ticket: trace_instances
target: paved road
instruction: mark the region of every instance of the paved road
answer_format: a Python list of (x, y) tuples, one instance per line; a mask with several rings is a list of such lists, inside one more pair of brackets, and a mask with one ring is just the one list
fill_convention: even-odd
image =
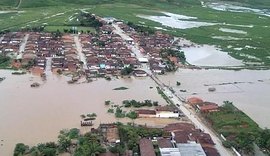
[(52, 67), (51, 69), (52, 63), (52, 57), (47, 57), (46, 60), (46, 64), (45, 73), (47, 76), (52, 74)]
[[(125, 33), (117, 24), (112, 24), (112, 25), (115, 29), (113, 32), (121, 36), (123, 40), (129, 39), (132, 37), (130, 37), (126, 34)], [(127, 47), (132, 50), (132, 51), (136, 56), (137, 58), (141, 58), (145, 57), (140, 51), (138, 46), (136, 45), (134, 45), (126, 44)]]
[(80, 42), (79, 37), (80, 36), (76, 35), (74, 36), (74, 40), (78, 54), (80, 61), (84, 62), (83, 63), (83, 67), (84, 69), (88, 69), (87, 64), (86, 58), (84, 54), (82, 52), (82, 47)]
[[(172, 92), (169, 88), (165, 86), (163, 82), (158, 79), (146, 65), (143, 65), (143, 70), (145, 70), (148, 74), (159, 86), (164, 92), (164, 95), (165, 93), (167, 97), (171, 97), (171, 100), (175, 105), (178, 104), (181, 106), (179, 107), (184, 114), (193, 122), (196, 127), (202, 130), (206, 133), (207, 133), (211, 136), (213, 140), (216, 145), (215, 146), (216, 148), (222, 156), (229, 156), (233, 155), (231, 151), (227, 149), (223, 146), (221, 141), (216, 135), (214, 132), (201, 122), (200, 121), (194, 113), (190, 110), (186, 108), (180, 99), (182, 97), (178, 97), (172, 93)], [(128, 45), (131, 49), (133, 53), (135, 53), (137, 58), (144, 57), (142, 53), (140, 53), (139, 48), (137, 45)], [(112, 24), (115, 29), (114, 31), (115, 33), (120, 35), (123, 39), (127, 38), (127, 36), (116, 24)]]
[(25, 51), (25, 46), (26, 48), (27, 41), (29, 37), (29, 34), (26, 34), (21, 43), (19, 49), (19, 54), (17, 55), (17, 59), (21, 59), (24, 51)]
[(20, 9), (19, 8), (22, 2), (22, 0), (19, 0), (19, 2), (16, 8), (16, 9)]

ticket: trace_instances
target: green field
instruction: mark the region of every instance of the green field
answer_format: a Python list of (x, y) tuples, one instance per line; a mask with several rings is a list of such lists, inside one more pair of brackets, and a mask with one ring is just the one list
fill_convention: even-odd
[(216, 112), (212, 112), (205, 115), (206, 119), (211, 123), (216, 132), (225, 136), (227, 140), (223, 143), (225, 147), (228, 147), (233, 146), (239, 151), (243, 154), (244, 153), (248, 153), (252, 154), (254, 152), (253, 143), (255, 140), (254, 138), (256, 137), (260, 130), (260, 129), (256, 123), (245, 114), (232, 105), (232, 103), (226, 102), (220, 109), (220, 111)]
[[(4, 13), (0, 14), (0, 31), (7, 30), (7, 29), (12, 31), (19, 30), (22, 28), (32, 27), (45, 26), (47, 31), (62, 30), (67, 27), (79, 26), (79, 22), (76, 19), (76, 15), (80, 13), (82, 10), (102, 16), (116, 17), (125, 21), (130, 21), (138, 24), (143, 22), (150, 27), (162, 27), (168, 30), (167, 33), (177, 36), (181, 36), (200, 44), (211, 44), (219, 47), (234, 57), (248, 63), (250, 62), (261, 63), (266, 66), (270, 66), (270, 33), (269, 28), (270, 22), (269, 17), (262, 17), (259, 15), (251, 13), (240, 13), (217, 11), (209, 8), (201, 7), (200, 1), (196, 0), (140, 0), (136, 1), (132, 0), (79, 0), (75, 1), (71, 0), (23, 0), (18, 11), (23, 11), (21, 12)], [(218, 25), (187, 29), (175, 29), (163, 26), (159, 23), (136, 17), (137, 14), (148, 15), (162, 15), (161, 11), (165, 11), (178, 14), (196, 17), (198, 21), (206, 22), (219, 23)], [(256, 5), (254, 5), (255, 1), (247, 0), (243, 0), (245, 2), (245, 6), (250, 5), (260, 7), (264, 4), (267, 9), (270, 3), (266, 0), (260, 0), (256, 1)], [(15, 0), (2, 0), (0, 3), (0, 9), (7, 6), (13, 8), (14, 11), (16, 6), (19, 2)], [(238, 34), (219, 31), (220, 28), (227, 28), (241, 30), (247, 32), (247, 34)], [(228, 36), (236, 38), (241, 38), (241, 40), (230, 40), (214, 39), (213, 36)], [(254, 27), (242, 27), (236, 25), (251, 25)], [(252, 48), (245, 48), (245, 46), (256, 47), (256, 49)], [(222, 23), (226, 23), (228, 25), (222, 25)], [(218, 1), (216, 0), (207, 0), (210, 1)], [(242, 3), (242, 0), (237, 1)], [(244, 48), (240, 50), (237, 48)]]

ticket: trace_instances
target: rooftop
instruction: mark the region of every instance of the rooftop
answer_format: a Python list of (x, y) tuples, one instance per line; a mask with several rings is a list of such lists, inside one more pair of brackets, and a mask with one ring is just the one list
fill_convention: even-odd
[(170, 140), (165, 138), (161, 138), (157, 140), (158, 144), (159, 147), (162, 148), (172, 148), (173, 146)]
[(146, 138), (142, 138), (142, 140), (141, 138), (139, 142), (140, 152), (141, 156), (156, 156), (154, 151), (154, 147), (153, 146), (152, 141)]
[(160, 152), (161, 156), (181, 156), (180, 152), (178, 148), (160, 148)]
[(196, 143), (188, 143), (186, 144), (177, 144), (177, 146), (181, 154), (181, 156), (206, 156), (206, 155), (201, 145)]

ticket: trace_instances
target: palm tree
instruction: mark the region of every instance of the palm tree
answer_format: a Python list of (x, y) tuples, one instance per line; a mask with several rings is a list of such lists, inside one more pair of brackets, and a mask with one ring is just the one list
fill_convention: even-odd
[(92, 143), (86, 142), (83, 143), (83, 144), (76, 149), (74, 156), (95, 156), (101, 153), (104, 153), (106, 150), (99, 144), (95, 142), (90, 142)]

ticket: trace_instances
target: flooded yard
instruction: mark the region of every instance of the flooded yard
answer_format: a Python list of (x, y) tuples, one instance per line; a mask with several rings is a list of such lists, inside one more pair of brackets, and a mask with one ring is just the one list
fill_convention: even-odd
[[(128, 122), (132, 121), (128, 119), (115, 119), (113, 114), (108, 114), (107, 111), (109, 107), (104, 105), (105, 100), (110, 100), (117, 104), (121, 105), (123, 100), (129, 100), (134, 99), (140, 101), (148, 99), (159, 102), (159, 104), (163, 105), (166, 103), (156, 91), (154, 82), (148, 78), (136, 79), (137, 78), (125, 79), (114, 79), (111, 81), (100, 79), (91, 83), (68, 85), (66, 81), (65, 77), (59, 77), (55, 75), (49, 76), (47, 82), (42, 82), (40, 77), (33, 76), (28, 74), (19, 76), (11, 75), (11, 71), (0, 70), (0, 77), (6, 77), (6, 79), (0, 83), (0, 123), (0, 140), (5, 140), (0, 144), (4, 144), (0, 148), (1, 155), (11, 155), (14, 147), (16, 143), (22, 142), (26, 144), (33, 145), (41, 142), (56, 141), (59, 130), (70, 128), (80, 128), (80, 114), (96, 113), (98, 118), (94, 121), (94, 125), (97, 126), (101, 123), (108, 123), (117, 121)], [(165, 125), (163, 123), (176, 122), (172, 120), (159, 120), (151, 119), (149, 122), (143, 119), (135, 120), (136, 123), (151, 125)], [(31, 88), (30, 85), (35, 82), (39, 82), (42, 85), (38, 88)], [(127, 87), (127, 90), (112, 90), (118, 87)], [(90, 130), (90, 127), (86, 128), (82, 128), (83, 132)], [(148, 88), (153, 86), (153, 89)]]

